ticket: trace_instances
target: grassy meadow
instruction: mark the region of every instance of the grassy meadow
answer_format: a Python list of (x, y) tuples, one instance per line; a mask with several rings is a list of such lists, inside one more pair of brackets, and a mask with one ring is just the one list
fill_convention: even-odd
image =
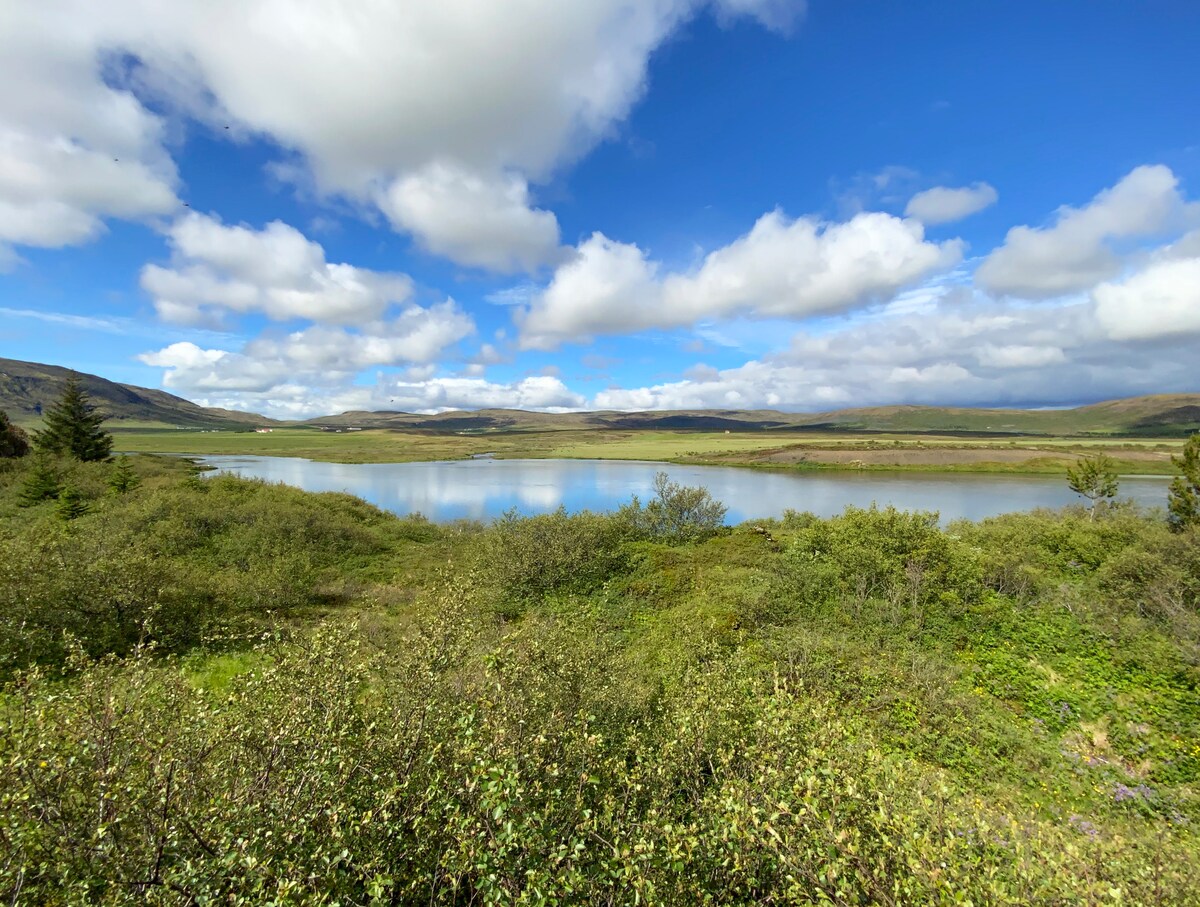
[[(717, 504), (698, 491), (666, 486), (658, 498), (608, 514), (550, 515), (442, 525), (390, 515), (345, 494), (313, 494), (229, 476), (199, 478), (180, 458), (132, 457), (140, 485), (116, 492), (113, 463), (52, 463), (53, 478), (84, 507), (24, 500), (34, 460), (0, 461), (0, 897), (13, 904), (845, 904), (1177, 905), (1200, 901), (1200, 535), (1123, 507), (1020, 514), (940, 528), (930, 515), (855, 509), (829, 520), (798, 513), (724, 529)], [(253, 452), (280, 453), (285, 445), (394, 444), (397, 436), (275, 434)]]
[(267, 433), (224, 431), (117, 429), (115, 449), (130, 452), (195, 454), (256, 454), (348, 463), (450, 460), (488, 452), (502, 458), (618, 459), (775, 468), (803, 468), (1060, 473), (1083, 454), (1104, 453), (1112, 457), (1121, 474), (1171, 474), (1170, 456), (1182, 449), (1182, 439), (986, 438), (937, 435), (867, 434), (832, 432), (717, 432), (575, 429), (449, 433), (374, 429), (336, 432), (290, 426)]

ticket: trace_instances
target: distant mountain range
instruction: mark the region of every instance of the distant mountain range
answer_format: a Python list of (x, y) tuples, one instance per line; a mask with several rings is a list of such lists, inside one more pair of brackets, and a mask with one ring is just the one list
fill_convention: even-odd
[[(448, 433), (471, 432), (575, 430), (818, 431), (1043, 435), (1110, 435), (1156, 437), (1177, 437), (1200, 431), (1200, 393), (1142, 396), (1059, 410), (986, 409), (916, 406), (867, 407), (818, 413), (786, 413), (770, 410), (706, 410), (635, 412), (602, 411), (555, 414), (498, 409), (424, 415), (399, 412), (349, 412), (298, 422), (282, 422), (258, 415), (222, 409), (206, 408), (163, 391), (110, 382), (95, 375), (79, 374), (96, 406), (110, 417), (112, 428), (149, 426), (238, 430), (284, 425), (333, 429), (370, 428)], [(57, 399), (70, 370), (55, 366), (0, 358), (0, 408), (18, 423), (36, 423), (42, 410)]]
[(521, 431), (566, 429), (736, 431), (813, 431), (1042, 435), (1107, 435), (1173, 437), (1200, 431), (1200, 394), (1173, 394), (1129, 398), (1068, 409), (1046, 410), (986, 409), (916, 406), (891, 406), (847, 409), (818, 413), (787, 413), (770, 410), (706, 410), (627, 412), (606, 411), (551, 414), (499, 409), (422, 415), (398, 412), (352, 412), (309, 420), (307, 424), (331, 428), (374, 428), (452, 432)]

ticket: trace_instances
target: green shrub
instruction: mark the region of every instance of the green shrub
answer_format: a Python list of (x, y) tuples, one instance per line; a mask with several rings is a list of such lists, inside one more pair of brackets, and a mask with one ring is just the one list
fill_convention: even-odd
[(687, 487), (671, 481), (665, 472), (656, 473), (654, 484), (655, 497), (643, 506), (636, 496), (618, 512), (620, 517), (628, 523), (636, 535), (673, 544), (701, 541), (721, 531), (727, 510), (725, 505), (713, 499), (705, 487)]
[(779, 674), (769, 675), (738, 659), (697, 666), (677, 691), (630, 712), (605, 660), (576, 636), (518, 636), (472, 658), (477, 641), (456, 629), (465, 616), (449, 598), (394, 657), (368, 651), (351, 635), (328, 629), (291, 647), (271, 643), (216, 694), (190, 684), (177, 665), (138, 655), (126, 665), (78, 661), (78, 680), (67, 687), (28, 674), (0, 704), (0, 897), (32, 903), (274, 903), (880, 904), (1191, 903), (1198, 891), (1191, 869), (1195, 843), (1186, 826), (1144, 819), (1121, 822), (1090, 815), (1047, 816), (987, 800), (913, 760), (880, 751), (866, 726)]
[(28, 436), (21, 428), (10, 421), (8, 415), (0, 409), (0, 460), (8, 458), (19, 458), (25, 456), (30, 451), (30, 444)]
[(976, 550), (940, 530), (936, 514), (903, 512), (890, 508), (848, 508), (841, 516), (809, 524), (794, 534), (789, 557), (799, 585), (800, 595), (808, 601), (835, 600), (857, 612), (869, 602), (884, 602), (896, 619), (921, 619), (930, 606), (952, 608), (979, 600), (983, 575)]
[(480, 576), (481, 585), (499, 601), (515, 604), (535, 602), (552, 593), (584, 593), (592, 591), (626, 568), (627, 560), (623, 545), (629, 531), (625, 521), (614, 515), (585, 512), (569, 515), (563, 507), (552, 513), (522, 518), (514, 510), (498, 520), (476, 540), (473, 564)]

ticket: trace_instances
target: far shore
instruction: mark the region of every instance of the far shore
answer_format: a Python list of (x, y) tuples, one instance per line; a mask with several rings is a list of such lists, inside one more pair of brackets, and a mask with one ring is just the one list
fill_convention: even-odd
[(1173, 475), (1171, 456), (1182, 448), (1182, 438), (960, 437), (947, 435), (851, 434), (798, 435), (784, 432), (583, 431), (503, 432), (465, 434), (376, 430), (333, 432), (286, 428), (264, 433), (157, 429), (117, 430), (115, 446), (125, 452), (195, 455), (267, 455), (346, 463), (420, 462), (489, 456), (501, 459), (610, 459), (784, 470), (890, 471), (895, 472), (1058, 474), (1085, 455), (1103, 453), (1112, 458), (1120, 475)]

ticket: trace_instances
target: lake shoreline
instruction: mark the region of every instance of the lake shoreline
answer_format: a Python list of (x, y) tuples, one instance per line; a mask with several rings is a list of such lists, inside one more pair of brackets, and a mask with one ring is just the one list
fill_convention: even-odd
[[(197, 455), (187, 459), (209, 475), (221, 472), (288, 484), (313, 492), (346, 492), (399, 515), (421, 513), (433, 521), (490, 520), (512, 511), (528, 516), (557, 510), (603, 512), (617, 509), (636, 497), (644, 501), (653, 496), (654, 476), (664, 471), (677, 484), (706, 487), (715, 499), (728, 505), (730, 523), (781, 518), (788, 509), (832, 517), (850, 507), (893, 507), (904, 511), (937, 512), (946, 520), (984, 518), (1010, 512), (1068, 507), (1082, 502), (1057, 475), (1002, 473), (775, 468), (636, 460), (565, 458), (480, 458), (392, 463), (339, 463), (301, 458), (252, 455)], [(1146, 476), (1123, 483), (1119, 497), (1151, 509), (1166, 504), (1166, 477)]]
[[(535, 452), (488, 452), (400, 459), (321, 456), (319, 452), (307, 451), (262, 453), (249, 451), (223, 451), (200, 454), (180, 451), (124, 450), (123, 453), (180, 457), (193, 460), (216, 456), (270, 456), (344, 465), (373, 465), (491, 460), (565, 460), (615, 462), (651, 462), (679, 466), (710, 466), (774, 472), (877, 473), (948, 475), (964, 474), (1049, 476), (1063, 475), (1071, 462), (1064, 459), (1036, 458), (1026, 463), (1008, 463), (989, 461), (916, 464), (824, 462), (817, 459), (788, 463), (767, 462), (733, 457), (646, 459), (638, 457), (601, 456), (540, 455)], [(1116, 467), (1119, 478), (1169, 477), (1178, 473), (1170, 463), (1159, 466), (1151, 462), (1134, 463), (1117, 459)]]

